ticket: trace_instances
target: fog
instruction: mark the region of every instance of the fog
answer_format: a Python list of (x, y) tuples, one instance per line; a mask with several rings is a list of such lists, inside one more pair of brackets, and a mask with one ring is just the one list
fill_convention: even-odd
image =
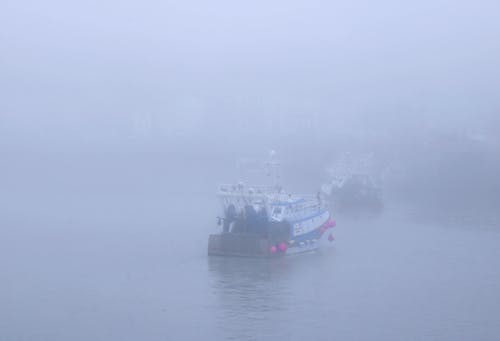
[[(271, 2), (191, 1), (6, 1), (1, 4), (0, 18), (0, 340), (151, 340), (204, 339), (270, 340), (275, 338), (329, 340), (335, 337), (346, 340), (498, 339), (500, 280), (500, 43), (499, 3), (492, 1), (277, 1)], [(290, 191), (314, 194), (330, 180), (327, 169), (343, 155), (372, 155), (380, 180), (383, 204), (375, 213), (357, 205), (331, 207), (337, 222), (334, 245), (317, 254), (270, 260), (207, 257), (208, 234), (220, 232), (216, 219), (221, 210), (215, 194), (220, 183), (269, 180), (245, 167), (245, 160), (265, 160), (270, 150), (275, 150), (281, 165), (280, 183)]]

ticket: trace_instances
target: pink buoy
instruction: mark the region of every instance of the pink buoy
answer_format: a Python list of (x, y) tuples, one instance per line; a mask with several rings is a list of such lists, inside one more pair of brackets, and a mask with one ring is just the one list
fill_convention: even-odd
[(277, 247), (273, 245), (273, 246), (270, 247), (270, 252), (273, 254), (277, 252)]
[(285, 252), (287, 250), (287, 246), (286, 243), (282, 242), (281, 242), (278, 247), (280, 248), (278, 249), (282, 252)]
[(331, 228), (335, 226), (336, 224), (334, 220), (330, 218), (327, 222), (326, 225), (327, 228)]

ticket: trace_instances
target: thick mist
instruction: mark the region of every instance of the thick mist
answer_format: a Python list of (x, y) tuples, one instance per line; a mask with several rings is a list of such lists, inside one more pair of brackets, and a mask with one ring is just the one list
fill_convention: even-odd
[[(214, 2), (190, 1), (6, 1), (1, 4), (0, 16), (0, 340), (147, 340), (206, 339), (270, 340), (275, 338), (329, 340), (335, 337), (347, 340), (498, 339), (498, 318), (500, 217), (500, 83), (499, 4), (494, 1), (336, 1)], [(244, 167), (267, 157), (273, 149), (282, 164), (280, 183), (292, 192), (315, 194), (330, 180), (327, 169), (343, 155), (372, 154), (384, 201), (380, 210), (367, 212), (363, 206), (331, 207), (337, 223), (334, 246), (316, 255), (271, 261), (206, 257), (208, 234), (219, 232), (216, 219), (221, 209), (215, 195), (220, 183), (268, 181), (263, 174)]]

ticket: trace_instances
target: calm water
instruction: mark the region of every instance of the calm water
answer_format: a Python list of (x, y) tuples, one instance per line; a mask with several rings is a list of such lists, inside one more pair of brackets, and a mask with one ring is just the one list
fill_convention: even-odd
[[(497, 340), (500, 334), (500, 230), (494, 227), (441, 225), (426, 223), (414, 223), (398, 210), (388, 208), (380, 217), (361, 219), (338, 218), (335, 245), (319, 253), (269, 261), (248, 259), (208, 258), (205, 254), (207, 234), (216, 230), (215, 225), (202, 222), (211, 216), (211, 203), (202, 214), (187, 209), (184, 199), (175, 204), (157, 200), (143, 201), (143, 206), (131, 205), (134, 200), (112, 198), (83, 201), (69, 198), (65, 199), (66, 211), (50, 210), (24, 215), (12, 208), (3, 218), (0, 256), (1, 276), (0, 289), (0, 340), (177, 340), (181, 339), (242, 340), (310, 339), (315, 340)], [(75, 219), (83, 210), (92, 214)]]

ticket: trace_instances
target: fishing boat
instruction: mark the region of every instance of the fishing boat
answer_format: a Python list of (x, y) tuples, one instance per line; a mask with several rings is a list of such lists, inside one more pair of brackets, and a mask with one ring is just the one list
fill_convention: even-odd
[(336, 224), (329, 211), (327, 203), (319, 191), (317, 195), (299, 195), (288, 193), (280, 186), (248, 186), (241, 182), (236, 184), (221, 185), (217, 193), (224, 214), (218, 217), (218, 222), (222, 229), (220, 233), (209, 235), (208, 250), (208, 255), (264, 257), (277, 257), (314, 251), (318, 249), (324, 242), (333, 242), (334, 238), (331, 230)]
[(322, 186), (322, 192), (326, 195), (329, 200), (333, 202), (338, 209), (343, 209), (352, 208), (359, 210), (362, 208), (379, 208), (383, 206), (381, 193), (380, 178), (375, 166), (374, 154), (354, 155), (350, 153), (344, 153), (328, 170), (330, 181)]

